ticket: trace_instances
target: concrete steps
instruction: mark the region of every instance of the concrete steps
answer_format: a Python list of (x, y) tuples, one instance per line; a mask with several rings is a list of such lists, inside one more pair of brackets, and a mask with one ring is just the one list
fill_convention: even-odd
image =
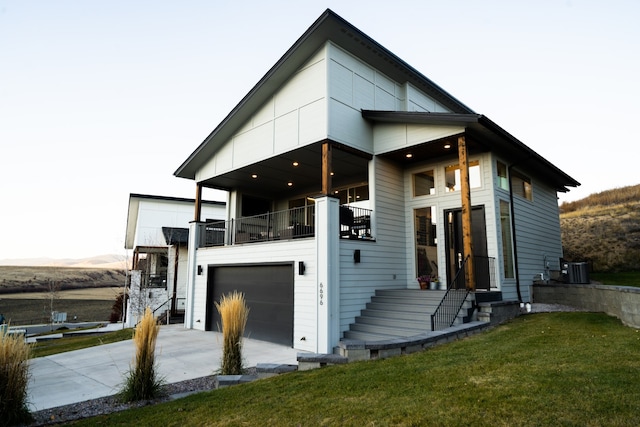
[[(412, 336), (431, 331), (431, 315), (436, 309), (447, 291), (430, 290), (399, 289), (401, 290), (377, 290), (366, 307), (350, 326), (349, 330), (344, 332), (344, 339), (370, 341), (377, 341)], [(472, 301), (467, 300), (454, 324), (461, 324), (470, 320), (468, 312), (473, 306)]]

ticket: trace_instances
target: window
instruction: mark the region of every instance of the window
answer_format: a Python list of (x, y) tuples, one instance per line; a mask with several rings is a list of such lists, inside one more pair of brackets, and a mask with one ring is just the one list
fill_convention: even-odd
[(499, 161), (497, 163), (497, 179), (499, 188), (506, 190), (509, 190), (509, 187), (507, 171), (507, 166), (503, 163)]
[(436, 210), (435, 206), (430, 207), (420, 208), (414, 210), (415, 237), (416, 249), (416, 272), (417, 276), (426, 275), (438, 276), (437, 249), (437, 240), (436, 233), (437, 229)]
[(356, 186), (335, 190), (334, 195), (340, 199), (340, 204), (342, 205), (357, 202), (365, 201), (369, 200), (369, 194), (368, 185), (363, 185), (359, 186)]
[(532, 200), (532, 186), (530, 178), (524, 175), (514, 171), (512, 171), (511, 176), (512, 188), (513, 194), (518, 195), (528, 200)]
[(514, 265), (512, 241), (510, 207), (508, 202), (501, 200), (500, 203), (500, 221), (502, 241), (502, 249), (503, 273), (505, 278), (514, 278)]
[[(446, 192), (452, 192), (461, 190), (460, 170), (460, 166), (456, 164), (445, 167), (445, 172)], [(471, 161), (469, 164), (469, 176), (470, 188), (477, 188), (481, 186), (480, 171), (479, 161)]]
[(435, 194), (434, 170), (427, 170), (429, 171), (420, 172), (413, 175), (413, 196), (415, 197)]

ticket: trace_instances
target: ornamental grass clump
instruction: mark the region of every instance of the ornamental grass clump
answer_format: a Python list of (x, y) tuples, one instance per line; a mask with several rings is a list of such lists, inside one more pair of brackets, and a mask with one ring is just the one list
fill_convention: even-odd
[(0, 426), (7, 426), (28, 423), (32, 418), (27, 406), (27, 386), (29, 377), (28, 362), (30, 355), (30, 348), (21, 334), (9, 335), (0, 330)]
[(242, 340), (249, 313), (249, 309), (245, 303), (244, 294), (236, 291), (221, 297), (220, 303), (214, 303), (221, 317), (223, 340), (223, 351), (221, 371), (222, 375), (238, 375), (242, 374)]
[(155, 349), (159, 326), (156, 321), (151, 310), (147, 307), (145, 314), (140, 322), (135, 329), (133, 340), (136, 348), (135, 361), (134, 359), (135, 366), (128, 372), (123, 390), (121, 392), (122, 399), (127, 402), (151, 399), (159, 396), (162, 392), (163, 380), (159, 378), (155, 369)]

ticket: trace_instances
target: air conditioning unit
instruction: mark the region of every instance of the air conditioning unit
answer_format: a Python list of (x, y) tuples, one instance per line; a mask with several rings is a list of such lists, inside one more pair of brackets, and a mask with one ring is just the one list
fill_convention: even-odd
[(562, 272), (565, 282), (569, 284), (586, 284), (590, 283), (588, 268), (588, 263), (584, 262), (566, 262), (562, 264)]

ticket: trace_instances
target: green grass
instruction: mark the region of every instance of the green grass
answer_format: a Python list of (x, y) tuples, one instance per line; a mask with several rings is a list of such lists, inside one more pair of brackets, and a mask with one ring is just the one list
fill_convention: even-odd
[(133, 329), (124, 329), (116, 331), (104, 333), (99, 335), (81, 336), (68, 337), (57, 339), (46, 340), (35, 343), (32, 347), (32, 353), (33, 357), (42, 357), (65, 352), (126, 340), (132, 339), (133, 333)]
[(185, 425), (356, 426), (411, 426), (415, 425), (468, 426), (640, 426), (640, 332), (624, 326), (615, 318), (595, 313), (547, 313), (523, 316), (483, 334), (415, 354), (376, 361), (369, 361), (288, 374), (247, 384), (195, 395), (179, 400), (84, 420), (77, 425), (181, 426)]
[(636, 271), (632, 272), (604, 273), (590, 273), (590, 279), (596, 281), (600, 282), (606, 285), (625, 286), (640, 287), (640, 271)]

